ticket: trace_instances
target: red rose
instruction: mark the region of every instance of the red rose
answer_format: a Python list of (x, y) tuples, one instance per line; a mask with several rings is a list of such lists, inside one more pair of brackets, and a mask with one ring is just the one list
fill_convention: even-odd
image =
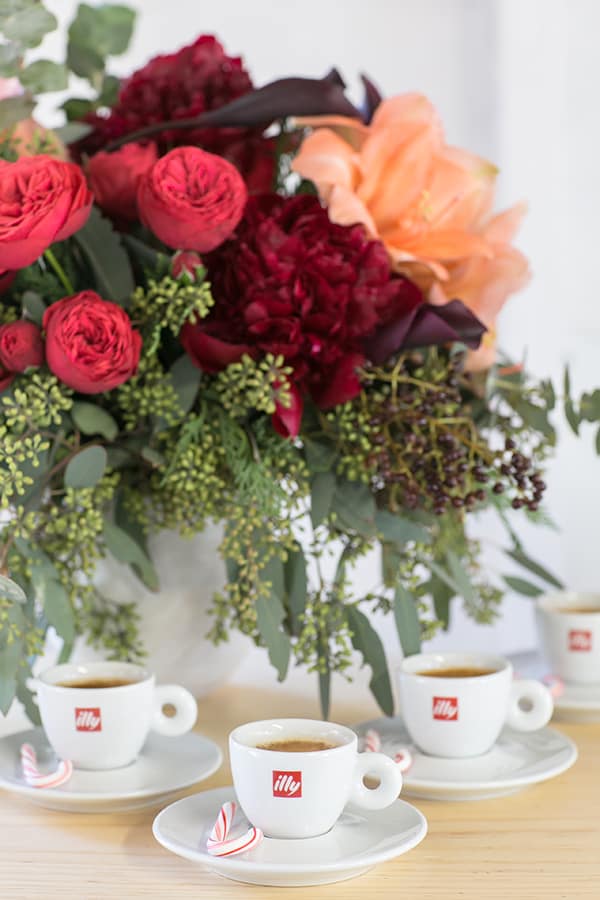
[(83, 173), (78, 166), (43, 155), (28, 157), (23, 157), (14, 162), (0, 161), (0, 271), (7, 269), (19, 269), (32, 264), (53, 242), (64, 240), (82, 227), (88, 218), (93, 200), (92, 194), (87, 187)]
[(81, 393), (92, 394), (108, 391), (127, 381), (137, 371), (142, 343), (141, 335), (132, 328), (130, 320), (124, 310), (116, 304), (103, 299), (93, 291), (84, 291), (52, 304), (44, 313), (43, 326), (46, 331), (46, 357), (49, 368), (63, 383)]
[(129, 143), (112, 153), (100, 152), (91, 158), (87, 166), (88, 179), (97, 203), (109, 216), (128, 221), (136, 221), (138, 217), (136, 196), (140, 178), (151, 168), (158, 158), (156, 144), (150, 143), (145, 145)]
[(204, 270), (204, 265), (200, 256), (194, 251), (183, 250), (175, 253), (171, 261), (171, 274), (176, 279), (183, 279), (191, 283), (195, 282), (198, 275), (198, 269)]
[(8, 388), (13, 381), (15, 377), (15, 373), (7, 372), (0, 363), (0, 392), (1, 392)]
[(234, 231), (242, 216), (247, 197), (247, 191), (243, 180), (235, 168), (224, 159), (194, 147), (181, 147), (173, 150), (160, 159), (140, 181), (138, 193), (138, 206), (141, 220), (164, 243), (175, 249), (188, 249), (207, 252), (218, 246)]
[(5, 370), (14, 373), (23, 373), (30, 367), (40, 367), (44, 361), (44, 348), (40, 330), (38, 326), (31, 322), (23, 320), (19, 320), (0, 326), (0, 363)]

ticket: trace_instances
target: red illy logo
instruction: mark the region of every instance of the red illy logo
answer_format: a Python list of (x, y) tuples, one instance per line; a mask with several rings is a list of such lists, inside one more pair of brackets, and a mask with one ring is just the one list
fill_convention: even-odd
[(453, 721), (458, 720), (458, 698), (454, 697), (433, 697), (433, 718), (438, 720)]
[(569, 631), (568, 642), (569, 650), (579, 652), (590, 652), (592, 649), (592, 632), (589, 630), (583, 630), (573, 629)]
[(274, 770), (272, 773), (273, 795), (275, 797), (298, 798), (302, 796), (302, 775), (301, 771), (284, 771)]
[(77, 731), (96, 732), (102, 730), (101, 716), (101, 712), (100, 708), (75, 708), (75, 725)]

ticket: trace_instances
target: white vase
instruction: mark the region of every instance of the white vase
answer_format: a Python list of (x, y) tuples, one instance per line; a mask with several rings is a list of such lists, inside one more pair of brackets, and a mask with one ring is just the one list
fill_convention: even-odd
[[(229, 641), (215, 647), (206, 636), (214, 620), (208, 614), (214, 592), (223, 588), (226, 581), (225, 566), (217, 550), (224, 534), (221, 526), (210, 525), (202, 532), (189, 539), (182, 538), (175, 532), (162, 532), (148, 539), (148, 551), (160, 579), (160, 590), (156, 593), (147, 590), (128, 566), (111, 558), (103, 560), (98, 566), (94, 582), (104, 596), (121, 603), (136, 599), (141, 617), (140, 636), (148, 655), (145, 664), (162, 683), (175, 682), (183, 685), (196, 696), (202, 696), (227, 680), (229, 676), (250, 648), (250, 640), (236, 632), (232, 633)], [(80, 643), (74, 648), (73, 661), (82, 661), (103, 656)]]

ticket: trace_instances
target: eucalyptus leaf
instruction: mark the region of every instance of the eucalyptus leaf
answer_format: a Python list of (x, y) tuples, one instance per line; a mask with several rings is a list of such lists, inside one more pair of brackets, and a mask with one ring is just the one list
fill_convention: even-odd
[(376, 533), (375, 518), (375, 502), (369, 486), (363, 483), (346, 481), (337, 481), (332, 503), (332, 511), (336, 513), (340, 525), (345, 529), (353, 530), (362, 536), (368, 538), (374, 537)]
[(503, 575), (503, 579), (509, 588), (520, 594), (531, 597), (536, 597), (542, 594), (543, 590), (539, 587), (524, 579), (518, 577)]
[(134, 11), (122, 5), (104, 4), (95, 7), (81, 2), (78, 8), (76, 16), (69, 28), (68, 35), (67, 60), (69, 66), (75, 74), (89, 79), (96, 83), (97, 75), (104, 71), (106, 56), (124, 53), (131, 38), (135, 16)]
[(442, 623), (444, 630), (448, 629), (450, 617), (450, 602), (456, 591), (436, 575), (432, 573), (427, 586), (427, 592), (432, 596), (436, 618)]
[(24, 604), (28, 601), (25, 593), (19, 584), (18, 584), (6, 575), (0, 574), (0, 598), (6, 599), (13, 603), (19, 603)]
[(566, 364), (564, 374), (564, 411), (566, 419), (575, 435), (579, 436), (579, 427), (581, 419), (575, 408), (571, 395), (570, 374), (568, 365)]
[[(16, 692), (16, 697), (23, 706), (26, 714), (30, 722), (35, 726), (41, 726), (41, 718), (34, 693), (28, 688), (22, 677), (17, 677)], [(22, 669), (19, 673), (21, 676)]]
[(79, 244), (92, 268), (98, 290), (101, 295), (127, 307), (130, 296), (135, 287), (133, 275), (129, 259), (122, 245), (120, 237), (114, 230), (109, 220), (102, 217), (94, 206), (85, 225), (73, 235), (73, 239)]
[(106, 74), (103, 79), (102, 86), (98, 98), (98, 105), (110, 107), (114, 106), (118, 98), (121, 81), (118, 77), (112, 75)]
[[(75, 121), (82, 118), (89, 113), (95, 110), (96, 105), (92, 100), (85, 98), (73, 97), (66, 100), (62, 105), (62, 107), (69, 123), (80, 124)], [(88, 134), (91, 129), (91, 126), (81, 123), (85, 128)], [(72, 141), (77, 138), (71, 138)]]
[(297, 549), (290, 551), (284, 567), (285, 588), (287, 597), (287, 604), (291, 619), (291, 630), (294, 635), (298, 634), (300, 630), (301, 618), (305, 610), (307, 594), (307, 585), (306, 562), (302, 548), (298, 545)]
[(141, 452), (142, 458), (149, 462), (152, 466), (157, 467), (164, 465), (165, 461), (165, 457), (159, 452), (153, 448), (149, 447), (144, 447)]
[(35, 47), (39, 45), (46, 34), (56, 29), (58, 25), (56, 17), (43, 7), (41, 3), (18, 5), (14, 13), (3, 16), (2, 21), (2, 33), (4, 38), (10, 41), (17, 42), (28, 48)]
[(66, 487), (76, 489), (93, 487), (100, 481), (105, 471), (107, 463), (107, 453), (103, 447), (96, 445), (88, 445), (73, 457), (67, 465), (64, 475), (64, 482)]
[(16, 43), (7, 42), (0, 45), (0, 75), (4, 78), (18, 76), (19, 66), (21, 60), (22, 48)]
[(0, 129), (5, 130), (15, 125), (19, 122), (30, 117), (33, 111), (35, 104), (30, 94), (26, 93), (18, 96), (10, 97), (0, 100)]
[(401, 558), (397, 545), (387, 542), (382, 542), (381, 548), (382, 579), (386, 587), (395, 587), (397, 582), (398, 574)]
[(378, 510), (375, 515), (375, 524), (378, 532), (382, 534), (385, 541), (402, 545), (410, 541), (428, 544), (432, 540), (430, 532), (423, 526), (404, 517), (390, 512), (386, 510)]
[(291, 652), (291, 645), (289, 636), (285, 633), (282, 626), (285, 616), (285, 610), (277, 595), (273, 594), (269, 597), (260, 596), (256, 601), (257, 628), (267, 648), (269, 659), (271, 663), (277, 671), (279, 681), (283, 681), (286, 676), (289, 664)]
[(596, 454), (600, 455), (600, 428), (599, 428), (596, 434), (595, 443)]
[(322, 717), (326, 720), (329, 719), (331, 687), (331, 673), (329, 669), (324, 672), (319, 672), (318, 679), (320, 704)]
[(270, 583), (272, 591), (281, 602), (285, 595), (285, 583), (284, 568), (282, 560), (278, 557), (272, 557), (265, 566), (261, 575), (261, 580)]
[(337, 456), (337, 450), (333, 445), (315, 441), (308, 438), (304, 440), (304, 446), (307, 463), (311, 473), (324, 472), (330, 472)]
[(75, 636), (75, 624), (73, 611), (71, 603), (63, 586), (58, 581), (48, 581), (45, 585), (43, 592), (43, 601), (44, 613), (49, 623), (64, 640), (68, 644), (72, 644)]
[(72, 72), (79, 77), (86, 78), (96, 87), (100, 87), (105, 65), (105, 59), (92, 47), (76, 43), (69, 40), (67, 47), (67, 65)]
[(429, 568), (439, 579), (443, 583), (452, 591), (452, 596), (456, 595), (460, 596), (462, 592), (459, 586), (454, 579), (451, 574), (438, 563), (431, 560), (428, 564)]
[(313, 528), (317, 527), (324, 521), (331, 511), (331, 507), (336, 487), (336, 479), (332, 472), (319, 472), (311, 479), (311, 507), (310, 512)]
[(521, 397), (513, 400), (511, 404), (522, 419), (525, 424), (541, 433), (548, 439), (549, 443), (553, 445), (556, 440), (556, 434), (555, 430), (549, 421), (547, 411), (542, 407), (534, 404), (524, 398)]
[(458, 586), (460, 595), (465, 599), (470, 600), (474, 600), (474, 590), (471, 581), (467, 572), (463, 565), (462, 561), (454, 551), (448, 549), (446, 556), (450, 572), (454, 583)]
[(23, 652), (22, 640), (16, 638), (12, 643), (4, 647), (0, 652), (0, 712), (5, 716), (8, 712), (16, 695), (17, 685), (17, 675)]
[(346, 615), (349, 627), (352, 633), (352, 644), (362, 655), (365, 663), (370, 666), (372, 673), (370, 681), (370, 688), (382, 711), (389, 716), (393, 715), (394, 705), (388, 668), (382, 643), (377, 633), (373, 628), (366, 616), (354, 606), (347, 606)]
[(41, 327), (44, 314), (46, 310), (46, 306), (40, 294), (30, 290), (25, 290), (21, 299), (22, 307), (28, 318)]
[(394, 616), (398, 635), (404, 656), (408, 656), (421, 652), (421, 632), (417, 607), (415, 600), (402, 584), (397, 584), (394, 599)]
[(591, 393), (586, 392), (582, 395), (580, 403), (580, 412), (582, 420), (593, 422), (600, 421), (600, 389), (596, 389)]
[(54, 133), (58, 136), (63, 143), (68, 144), (72, 143), (90, 134), (93, 129), (91, 125), (83, 122), (67, 122), (66, 124), (54, 129)]
[(159, 579), (151, 560), (143, 548), (134, 538), (134, 537), (118, 525), (106, 520), (104, 527), (104, 539), (107, 547), (111, 554), (119, 561), (133, 566), (148, 590), (156, 591), (159, 589)]
[(201, 378), (201, 372), (192, 362), (188, 355), (184, 354), (171, 366), (169, 373), (178, 401), (179, 406), (182, 414), (185, 415), (191, 410), (197, 395)]
[(59, 91), (65, 89), (68, 85), (68, 70), (64, 65), (48, 60), (37, 60), (19, 72), (19, 79), (22, 85), (30, 90), (35, 94), (46, 92)]
[(75, 425), (83, 434), (88, 435), (99, 434), (109, 441), (113, 441), (117, 437), (119, 430), (117, 423), (110, 413), (94, 403), (83, 401), (76, 401), (73, 405), (71, 412), (72, 419)]
[(550, 572), (540, 564), (528, 557), (522, 549), (518, 548), (514, 548), (511, 550), (505, 551), (506, 555), (523, 567), (558, 589), (564, 589), (564, 584)]

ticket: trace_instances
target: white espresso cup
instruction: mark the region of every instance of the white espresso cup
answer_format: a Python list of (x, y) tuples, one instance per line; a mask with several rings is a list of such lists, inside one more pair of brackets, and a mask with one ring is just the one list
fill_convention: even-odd
[(565, 591), (546, 595), (537, 600), (537, 619), (543, 650), (553, 674), (560, 676), (564, 681), (583, 684), (600, 684), (600, 594), (569, 592)]
[[(407, 657), (397, 671), (401, 715), (414, 743), (425, 753), (434, 756), (456, 758), (474, 757), (485, 753), (491, 749), (505, 724), (518, 731), (534, 731), (544, 726), (550, 720), (553, 710), (552, 696), (545, 686), (534, 680), (513, 680), (513, 668), (504, 657), (474, 653), (425, 653)], [(467, 675), (462, 677), (444, 676), (443, 671), (461, 670), (485, 671), (489, 674)], [(421, 674), (425, 672), (440, 672), (435, 675)]]
[[(193, 728), (197, 715), (197, 705), (192, 695), (183, 687), (176, 685), (155, 686), (154, 676), (140, 666), (122, 662), (91, 662), (86, 664), (65, 664), (52, 667), (37, 678), (35, 687), (43, 727), (49, 742), (58, 756), (72, 761), (75, 768), (97, 770), (115, 769), (128, 765), (138, 756), (150, 731), (169, 736), (180, 736)], [(116, 686), (77, 686), (93, 683), (127, 682)], [(172, 716), (166, 715), (163, 710), (167, 704), (176, 710)]]
[[(291, 718), (252, 722), (236, 728), (229, 736), (230, 761), (235, 791), (247, 819), (271, 838), (307, 838), (324, 834), (332, 828), (348, 803), (370, 810), (381, 809), (393, 803), (401, 790), (402, 777), (397, 766), (390, 758), (378, 753), (357, 753), (357, 735), (349, 728), (325, 721)], [(322, 742), (331, 746), (326, 749), (303, 751), (262, 749), (259, 745), (293, 740)], [(367, 789), (363, 780), (366, 775), (381, 780), (375, 789)]]

